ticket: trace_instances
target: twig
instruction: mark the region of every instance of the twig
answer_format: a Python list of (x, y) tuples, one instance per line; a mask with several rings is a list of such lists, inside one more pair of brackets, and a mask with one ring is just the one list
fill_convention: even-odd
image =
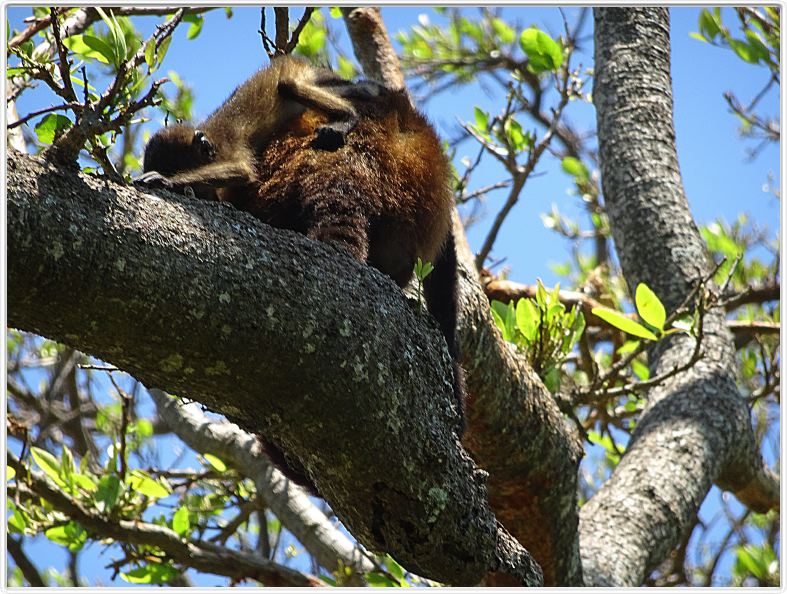
[(287, 54), (291, 53), (297, 45), (301, 32), (309, 21), (313, 12), (316, 8), (307, 6), (304, 11), (304, 13), (295, 28), (289, 40), (284, 48), (284, 53)]
[(38, 116), (56, 111), (67, 110), (71, 110), (78, 113), (82, 110), (84, 106), (78, 102), (69, 103), (60, 105), (47, 107), (30, 113), (13, 122), (7, 126), (7, 129), (13, 129)]
[(289, 15), (289, 11), (287, 7), (274, 7), (275, 23), (275, 49), (277, 55), (281, 54), (286, 46), (288, 41)]
[(483, 265), (492, 249), (501, 228), (510, 211), (517, 202), (522, 189), (544, 151), (551, 141), (559, 122), (563, 110), (569, 101), (570, 91), (568, 80), (570, 72), (568, 57), (562, 69), (561, 82), (560, 86), (561, 98), (557, 108), (553, 112), (553, 119), (545, 134), (536, 146), (530, 150), (525, 166), (514, 173), (512, 189), (506, 202), (499, 212), (475, 259), (476, 269), (480, 271)]
[(68, 60), (68, 53), (62, 42), (60, 34), (60, 28), (57, 19), (57, 12), (55, 8), (50, 8), (50, 16), (52, 24), (52, 32), (55, 44), (55, 48), (58, 54), (59, 60), (58, 65), (62, 81), (63, 88), (70, 101), (77, 102), (77, 97), (71, 79), (70, 64)]
[(127, 470), (127, 433), (130, 420), (130, 411), (133, 404), (133, 397), (125, 392), (117, 383), (111, 372), (108, 377), (121, 399), (121, 425), (119, 431), (119, 477), (121, 481), (125, 481)]

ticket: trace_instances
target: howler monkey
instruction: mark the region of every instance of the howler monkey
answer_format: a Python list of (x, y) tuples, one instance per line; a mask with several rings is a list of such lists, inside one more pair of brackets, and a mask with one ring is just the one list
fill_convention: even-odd
[[(156, 133), (146, 148), (143, 178), (168, 187), (192, 186), (198, 196), (226, 201), (273, 226), (290, 229), (346, 249), (357, 259), (372, 265), (403, 287), (411, 280), (416, 259), (433, 262), (435, 269), (425, 282), (426, 305), (441, 327), (454, 362), (454, 390), (457, 404), (463, 417), (463, 383), (455, 337), (456, 309), (456, 261), (451, 225), (453, 197), (449, 187), (449, 165), (433, 127), (412, 106), (406, 93), (370, 83), (340, 84), (325, 74), (304, 76), (307, 85), (334, 96), (328, 101), (303, 100), (298, 86), (284, 90), (285, 98), (279, 96), (283, 85), (270, 82), (278, 59), (235, 91), (225, 104), (197, 128), (182, 125)], [(314, 490), (313, 485), (274, 444), (266, 443), (266, 448), (287, 475)], [(319, 138), (336, 134), (343, 140), (328, 149)], [(280, 115), (254, 118), (249, 115), (271, 107)], [(261, 98), (251, 90), (261, 89), (278, 96)], [(288, 105), (293, 101), (306, 109)], [(203, 144), (213, 150), (202, 151)]]

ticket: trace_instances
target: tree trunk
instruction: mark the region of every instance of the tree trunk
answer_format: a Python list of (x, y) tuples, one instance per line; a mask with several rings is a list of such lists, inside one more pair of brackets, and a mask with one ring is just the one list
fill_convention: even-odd
[[(667, 556), (688, 529), (713, 482), (730, 489), (754, 509), (766, 510), (778, 499), (778, 488), (765, 470), (753, 436), (748, 409), (736, 387), (733, 345), (721, 309), (711, 309), (704, 318), (701, 360), (689, 370), (674, 376), (647, 394), (647, 405), (625, 454), (608, 482), (580, 511), (580, 543), (585, 584), (597, 586), (633, 586), (642, 584), (648, 573)], [(668, 9), (644, 8), (595, 8), (595, 73), (594, 88), (603, 190), (614, 241), (631, 294), (639, 283), (646, 283), (662, 300), (669, 313), (675, 309), (712, 267), (689, 209), (680, 178), (673, 126)], [(675, 335), (658, 343), (649, 354), (651, 376), (669, 371), (691, 358), (696, 339), (685, 335)]]

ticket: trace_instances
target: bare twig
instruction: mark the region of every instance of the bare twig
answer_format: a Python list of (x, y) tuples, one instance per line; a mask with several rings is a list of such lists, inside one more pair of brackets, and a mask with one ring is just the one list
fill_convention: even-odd
[(297, 24), (289, 40), (284, 48), (284, 53), (289, 54), (293, 51), (297, 44), (301, 33), (306, 25), (308, 23), (315, 8), (306, 6), (301, 18)]
[(29, 113), (8, 125), (7, 129), (13, 129), (38, 116), (56, 111), (71, 110), (78, 113), (85, 107), (80, 103), (74, 102), (45, 108)]
[(524, 185), (528, 178), (532, 173), (541, 156), (551, 141), (559, 122), (562, 112), (569, 100), (571, 92), (568, 82), (570, 70), (568, 57), (562, 68), (560, 86), (561, 99), (553, 114), (552, 122), (541, 140), (529, 151), (527, 161), (524, 166), (511, 172), (513, 176), (512, 187), (507, 200), (497, 215), (476, 257), (476, 269), (480, 271), (490, 252), (496, 240), (498, 234), (505, 220), (517, 201)]
[(282, 53), (288, 42), (289, 20), (289, 11), (287, 7), (274, 7), (275, 23), (275, 49), (277, 55)]
[(52, 32), (55, 44), (55, 48), (58, 54), (59, 60), (58, 65), (62, 81), (63, 88), (67, 96), (71, 102), (77, 102), (77, 97), (71, 80), (70, 65), (66, 49), (62, 41), (60, 34), (60, 28), (57, 19), (57, 10), (54, 8), (50, 8), (50, 16), (52, 23)]

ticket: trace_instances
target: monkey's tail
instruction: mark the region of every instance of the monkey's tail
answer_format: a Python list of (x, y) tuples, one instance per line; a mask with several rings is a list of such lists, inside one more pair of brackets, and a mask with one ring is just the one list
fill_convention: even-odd
[(454, 396), (461, 419), (461, 433), (465, 428), (465, 399), (466, 391), (463, 371), (459, 364), (460, 352), (456, 335), (457, 315), (457, 262), (454, 235), (450, 232), (443, 247), (434, 264), (434, 271), (424, 280), (424, 293), (427, 309), (436, 319), (446, 340), (449, 352), (452, 359)]

